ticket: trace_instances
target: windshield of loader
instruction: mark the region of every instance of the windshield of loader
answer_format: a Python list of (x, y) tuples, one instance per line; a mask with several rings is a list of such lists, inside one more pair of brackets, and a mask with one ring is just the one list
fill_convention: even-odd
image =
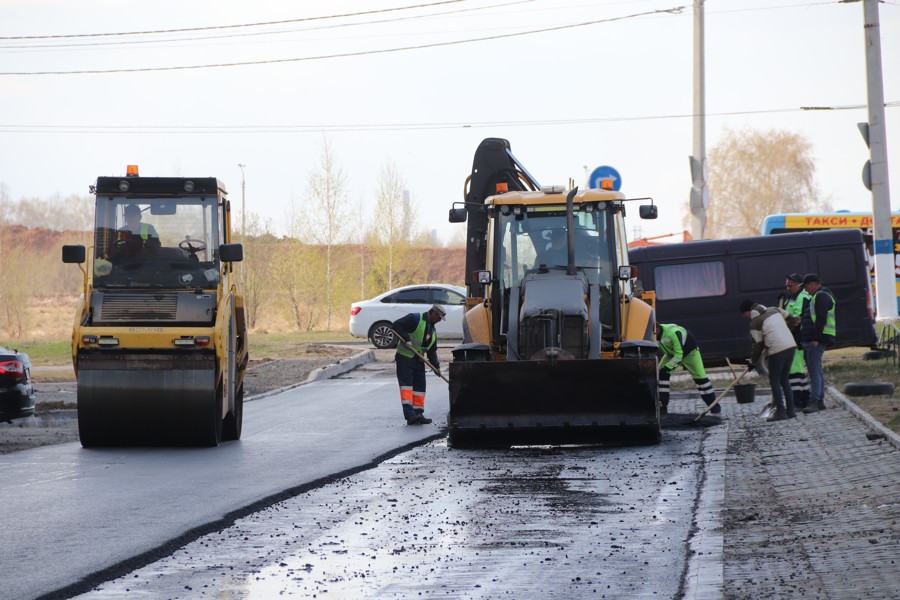
[[(495, 268), (503, 287), (518, 286), (525, 275), (541, 268), (543, 264), (548, 269), (565, 269), (567, 265), (567, 231), (565, 206), (523, 206), (519, 216), (502, 206), (496, 219), (497, 235), (496, 241), (500, 250)], [(604, 203), (598, 203), (589, 210), (577, 205), (574, 214), (574, 246), (575, 266), (586, 275), (590, 283), (607, 287), (614, 278), (615, 270), (610, 257), (615, 255), (611, 248), (609, 214)]]
[(222, 235), (217, 197), (137, 198), (98, 196), (96, 203), (96, 214), (93, 264), (94, 286), (98, 288), (170, 288), (181, 289), (208, 288), (217, 286), (220, 275), (218, 248)]

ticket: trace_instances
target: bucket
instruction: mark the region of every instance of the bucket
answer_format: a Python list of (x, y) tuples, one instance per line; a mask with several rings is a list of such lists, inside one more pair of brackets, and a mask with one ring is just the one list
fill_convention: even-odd
[(738, 384), (733, 387), (736, 400), (740, 404), (744, 404), (753, 403), (755, 400), (755, 392), (756, 384), (751, 383), (747, 384)]

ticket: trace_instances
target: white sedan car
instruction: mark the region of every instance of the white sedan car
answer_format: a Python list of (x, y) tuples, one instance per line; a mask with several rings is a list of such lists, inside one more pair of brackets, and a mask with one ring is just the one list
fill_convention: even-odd
[(426, 312), (434, 304), (442, 305), (446, 310), (446, 319), (437, 324), (438, 340), (447, 339), (460, 339), (464, 336), (462, 327), (466, 289), (459, 286), (443, 284), (424, 284), (406, 286), (389, 291), (369, 300), (356, 302), (351, 305), (349, 328), (351, 336), (362, 338), (368, 338), (376, 348), (382, 349), (396, 347), (397, 341), (389, 326), (395, 321), (412, 312)]

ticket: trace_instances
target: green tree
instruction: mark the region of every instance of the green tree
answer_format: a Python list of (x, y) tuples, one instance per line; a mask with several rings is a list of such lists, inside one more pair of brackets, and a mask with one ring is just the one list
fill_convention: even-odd
[(810, 141), (802, 134), (779, 130), (726, 130), (719, 142), (710, 150), (708, 158), (710, 169), (708, 182), (711, 200), (707, 212), (707, 238), (743, 237), (759, 235), (762, 220), (768, 214), (788, 212), (807, 212), (813, 210), (828, 210), (827, 203), (820, 200), (815, 181), (815, 165)]

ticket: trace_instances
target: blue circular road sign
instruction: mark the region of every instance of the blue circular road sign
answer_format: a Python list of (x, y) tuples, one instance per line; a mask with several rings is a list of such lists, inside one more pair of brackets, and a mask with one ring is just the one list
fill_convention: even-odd
[[(612, 190), (617, 191), (621, 189), (621, 177), (617, 170), (609, 166), (599, 166), (592, 171), (589, 178), (589, 187), (592, 188), (604, 189), (604, 188), (603, 181), (612, 181)], [(610, 189), (608, 186), (605, 189)]]

